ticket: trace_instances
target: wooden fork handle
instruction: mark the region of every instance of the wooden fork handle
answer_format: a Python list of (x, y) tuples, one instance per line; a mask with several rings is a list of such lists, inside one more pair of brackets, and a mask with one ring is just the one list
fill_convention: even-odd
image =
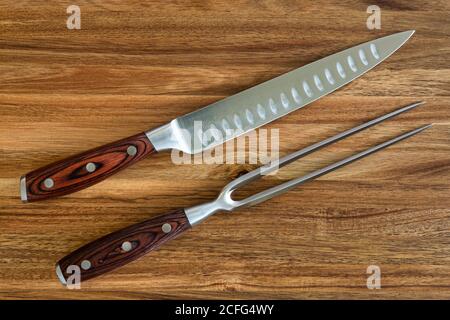
[(96, 148), (51, 164), (31, 172), (21, 177), (20, 184), (21, 199), (25, 202), (39, 201), (64, 195), (81, 190), (99, 182), (133, 164), (150, 154), (156, 152), (154, 147), (144, 132), (136, 135)]
[(75, 279), (75, 273), (79, 272), (80, 282), (96, 277), (126, 264), (137, 259), (143, 255), (158, 248), (163, 244), (191, 228), (183, 208), (167, 214), (161, 215), (112, 233), (85, 245), (72, 253), (63, 258), (57, 263), (56, 272), (59, 279), (64, 285), (72, 283), (71, 279)]

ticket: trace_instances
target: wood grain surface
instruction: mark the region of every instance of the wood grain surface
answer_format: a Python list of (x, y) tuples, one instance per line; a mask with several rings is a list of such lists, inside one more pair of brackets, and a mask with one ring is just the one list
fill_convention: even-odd
[[(362, 298), (366, 299), (405, 298), (450, 298), (450, 48), (449, 1), (218, 1), (88, 1), (75, 2), (81, 9), (81, 30), (66, 29), (68, 1), (0, 1), (0, 297), (7, 299), (44, 299), (267, 298), (313, 299), (318, 298)], [(256, 166), (252, 164), (174, 165), (169, 153), (159, 153), (88, 189), (50, 201), (22, 204), (19, 193), (19, 177), (27, 172), (85, 150), (141, 132), (268, 79), (341, 50), (371, 39), (414, 28), (417, 32), (399, 51), (361, 78), (334, 93), (263, 128), (279, 130), (281, 156), (419, 99), (427, 102), (424, 106), (300, 160), (243, 191), (243, 195), (293, 178), (423, 124), (431, 123), (435, 126), (421, 134), (260, 205), (230, 214), (218, 214), (152, 253), (109, 274), (84, 283), (79, 291), (62, 287), (55, 274), (55, 263), (73, 250), (108, 233), (177, 208), (189, 207), (212, 199), (227, 182)], [(381, 7), (381, 30), (366, 29), (367, 7), (374, 4)], [(381, 289), (368, 290), (366, 283), (370, 264), (381, 267)]]

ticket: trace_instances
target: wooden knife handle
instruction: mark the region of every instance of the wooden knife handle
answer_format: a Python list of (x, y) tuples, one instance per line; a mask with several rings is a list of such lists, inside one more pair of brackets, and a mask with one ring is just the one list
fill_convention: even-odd
[(171, 213), (165, 214), (119, 230), (94, 241), (82, 247), (60, 260), (56, 266), (56, 272), (60, 281), (65, 285), (70, 282), (70, 277), (74, 272), (74, 267), (80, 271), (80, 282), (96, 277), (126, 264), (137, 259), (147, 253), (158, 248), (163, 244), (191, 228), (185, 213), (184, 208)]
[(144, 132), (136, 135), (102, 146), (62, 160), (33, 171), (21, 177), (20, 184), (21, 199), (25, 202), (29, 202), (43, 200), (60, 196), (78, 191), (88, 187), (101, 181), (156, 151)]

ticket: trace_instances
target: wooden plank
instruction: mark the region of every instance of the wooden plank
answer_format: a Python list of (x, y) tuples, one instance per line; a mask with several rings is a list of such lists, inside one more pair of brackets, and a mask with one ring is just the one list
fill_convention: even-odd
[[(115, 299), (198, 298), (450, 298), (450, 197), (450, 126), (449, 5), (447, 1), (382, 1), (382, 29), (370, 31), (366, 29), (366, 1), (231, 1), (157, 2), (124, 1), (109, 3), (78, 0), (82, 15), (82, 30), (66, 29), (66, 2), (0, 1), (0, 244), (0, 297), (8, 299), (37, 298)], [(279, 130), (281, 156), (413, 101), (424, 100), (426, 105), (308, 157), (261, 181), (255, 188), (259, 190), (320, 167), (422, 124), (434, 123), (433, 127), (420, 135), (260, 205), (231, 214), (220, 214), (155, 252), (112, 273), (83, 284), (81, 290), (67, 290), (59, 284), (53, 268), (57, 260), (83, 244), (115, 230), (171, 210), (211, 200), (227, 182), (255, 166), (250, 164), (173, 165), (169, 154), (156, 155), (95, 186), (69, 196), (45, 202), (21, 204), (17, 185), (21, 175), (57, 159), (161, 125), (173, 118), (302, 65), (367, 40), (413, 28), (417, 34), (394, 55), (354, 83), (264, 128)], [(366, 286), (368, 265), (380, 266), (382, 290), (369, 290)], [(250, 194), (248, 187), (241, 194)]]

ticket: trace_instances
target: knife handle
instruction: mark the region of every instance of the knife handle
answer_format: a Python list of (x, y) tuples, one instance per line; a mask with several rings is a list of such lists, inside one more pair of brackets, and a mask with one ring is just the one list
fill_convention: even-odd
[(80, 271), (80, 282), (96, 277), (126, 264), (137, 259), (145, 254), (158, 248), (163, 244), (191, 228), (183, 208), (173, 212), (161, 215), (114, 232), (96, 240), (78, 249), (60, 260), (56, 266), (56, 272), (60, 281), (66, 285), (76, 265)]
[(20, 178), (20, 185), (21, 199), (25, 202), (29, 202), (43, 200), (60, 196), (81, 190), (97, 183), (116, 173), (152, 153), (157, 152), (145, 133), (141, 133), (136, 135), (107, 144), (51, 164), (33, 171)]

